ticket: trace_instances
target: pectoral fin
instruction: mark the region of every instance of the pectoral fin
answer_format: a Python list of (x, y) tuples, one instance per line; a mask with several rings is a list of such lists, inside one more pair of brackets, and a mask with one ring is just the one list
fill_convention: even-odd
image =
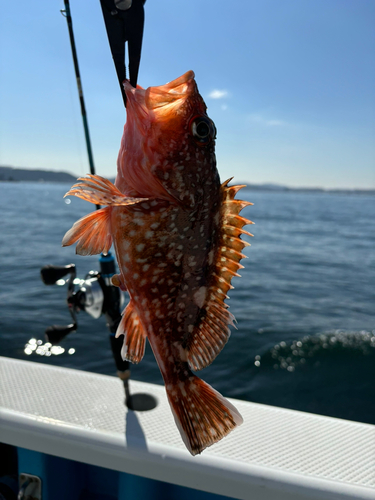
[(112, 238), (110, 230), (110, 220), (111, 208), (107, 207), (91, 213), (77, 221), (65, 235), (62, 241), (62, 246), (69, 246), (77, 242), (76, 253), (80, 255), (93, 255), (101, 253), (108, 253), (109, 250), (112, 244)]
[(77, 242), (76, 253), (82, 255), (90, 255), (108, 252), (112, 244), (111, 227), (111, 214), (112, 206), (124, 206), (133, 205), (145, 200), (147, 198), (135, 198), (125, 196), (108, 180), (96, 175), (89, 175), (85, 178), (79, 178), (82, 182), (75, 184), (64, 197), (72, 195), (83, 199), (92, 203), (108, 205), (107, 207), (96, 211), (78, 220), (73, 226), (65, 235), (62, 242), (62, 246), (68, 246)]
[(116, 333), (116, 338), (124, 334), (124, 340), (121, 354), (123, 358), (133, 363), (138, 363), (143, 359), (145, 348), (146, 334), (142, 324), (136, 311), (135, 311), (133, 302), (131, 301), (127, 306), (123, 314), (123, 316)]
[(100, 176), (88, 174), (86, 177), (77, 179), (83, 182), (75, 184), (64, 196), (75, 196), (95, 204), (101, 204), (109, 206), (121, 206), (132, 205), (146, 200), (149, 198), (140, 198), (128, 197), (121, 193), (112, 182)]
[(248, 202), (234, 199), (235, 195), (243, 186), (229, 186), (227, 181), (221, 185), (222, 195), (222, 201), (220, 217), (220, 235), (213, 259), (212, 271), (205, 301), (202, 308), (199, 322), (195, 327), (187, 343), (189, 366), (194, 370), (200, 370), (212, 363), (229, 339), (230, 333), (229, 325), (234, 326), (235, 317), (228, 310), (228, 306), (224, 303), (228, 290), (232, 288), (231, 281), (234, 276), (241, 276), (236, 272), (243, 267), (239, 261), (246, 256), (241, 253), (242, 249), (250, 244), (240, 238), (241, 234), (253, 235), (242, 229), (244, 225), (253, 223), (249, 220), (239, 216), (239, 212), (245, 207), (253, 204)]

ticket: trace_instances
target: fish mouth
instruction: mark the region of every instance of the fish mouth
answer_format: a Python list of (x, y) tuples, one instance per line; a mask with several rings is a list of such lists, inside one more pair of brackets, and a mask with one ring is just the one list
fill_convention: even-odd
[(128, 114), (138, 114), (139, 119), (140, 117), (151, 119), (161, 119), (178, 108), (190, 97), (198, 92), (194, 72), (190, 70), (178, 78), (161, 86), (151, 87), (144, 89), (138, 85), (135, 89), (127, 79), (124, 83), (124, 87), (128, 101), (127, 106), (127, 110)]

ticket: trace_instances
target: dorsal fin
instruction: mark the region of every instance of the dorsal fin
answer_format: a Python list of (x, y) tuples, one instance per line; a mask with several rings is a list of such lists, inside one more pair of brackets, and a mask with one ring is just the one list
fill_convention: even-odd
[(221, 185), (222, 199), (220, 217), (220, 232), (212, 269), (213, 269), (205, 301), (200, 315), (201, 319), (189, 338), (187, 346), (189, 366), (194, 370), (199, 370), (209, 365), (220, 352), (228, 340), (230, 335), (229, 325), (234, 326), (234, 317), (228, 310), (228, 306), (224, 303), (228, 290), (232, 288), (231, 282), (232, 276), (239, 276), (237, 271), (243, 267), (239, 261), (246, 256), (242, 254), (243, 247), (250, 245), (240, 238), (241, 234), (253, 235), (242, 229), (242, 227), (253, 222), (238, 215), (245, 206), (253, 205), (252, 203), (234, 199), (235, 194), (244, 186), (228, 186), (229, 179)]
[(134, 304), (131, 300), (125, 309), (120, 323), (117, 329), (116, 336), (124, 335), (123, 348), (122, 346), (121, 354), (123, 358), (133, 363), (139, 363), (142, 359), (144, 355), (145, 347), (146, 333), (137, 313), (134, 308)]

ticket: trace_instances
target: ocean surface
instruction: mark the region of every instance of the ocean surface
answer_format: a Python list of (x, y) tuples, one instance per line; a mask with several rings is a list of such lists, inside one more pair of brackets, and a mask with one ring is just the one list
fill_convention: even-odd
[[(240, 198), (253, 202), (254, 206), (245, 209), (241, 214), (256, 222), (250, 229), (255, 238), (245, 237), (253, 245), (244, 250), (249, 259), (243, 261), (242, 278), (234, 278), (229, 304), (238, 322), (227, 345), (211, 366), (200, 372), (200, 376), (226, 396), (261, 403), (375, 424), (375, 196), (321, 193), (243, 191)], [(65, 302), (66, 286), (45, 286), (40, 279), (40, 268), (47, 264), (63, 265), (74, 262), (80, 278), (92, 269), (98, 269), (98, 257), (76, 257), (73, 248), (61, 248), (61, 240), (64, 234), (78, 218), (92, 210), (92, 205), (74, 198), (67, 204), (62, 198), (70, 185), (41, 183), (1, 183), (0, 187), (1, 224), (0, 239), (1, 256), (0, 279), (0, 354), (9, 357), (113, 375), (115, 371), (104, 317), (95, 320), (83, 311), (78, 316), (79, 330), (67, 337), (58, 349), (24, 349), (31, 342), (44, 344), (44, 331), (50, 324), (69, 324), (70, 316)], [(143, 361), (132, 369), (133, 379), (162, 384), (162, 379), (149, 345)]]

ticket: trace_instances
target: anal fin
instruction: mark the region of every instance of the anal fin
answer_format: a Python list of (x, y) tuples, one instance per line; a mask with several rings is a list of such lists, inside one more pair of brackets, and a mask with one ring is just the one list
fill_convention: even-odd
[(210, 365), (221, 351), (231, 335), (229, 324), (234, 325), (234, 316), (227, 310), (227, 306), (223, 302), (225, 296), (221, 297), (216, 295), (214, 289), (209, 290), (210, 297), (204, 311), (205, 315), (193, 332), (187, 346), (188, 350), (188, 361), (189, 365), (192, 370), (200, 370)]
[(135, 309), (132, 301), (127, 305), (123, 314), (122, 319), (117, 329), (116, 336), (124, 335), (124, 340), (121, 352), (122, 358), (136, 364), (140, 362), (143, 358), (145, 349), (146, 333)]

